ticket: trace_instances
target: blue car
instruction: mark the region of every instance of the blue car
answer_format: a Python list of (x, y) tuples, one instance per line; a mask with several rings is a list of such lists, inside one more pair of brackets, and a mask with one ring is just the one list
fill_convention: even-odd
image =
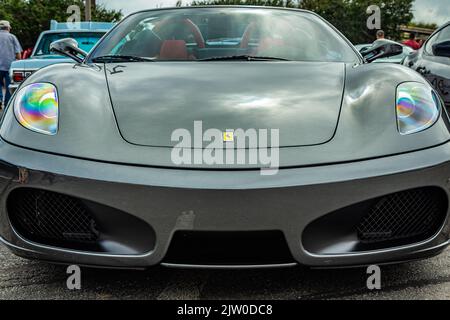
[(26, 78), (39, 69), (54, 64), (61, 63), (74, 62), (67, 58), (50, 52), (50, 44), (55, 41), (66, 38), (71, 38), (75, 39), (82, 50), (89, 52), (108, 30), (114, 26), (114, 23), (94, 22), (80, 22), (74, 30), (74, 25), (66, 23), (59, 23), (55, 21), (51, 21), (51, 29), (42, 33), (39, 37), (35, 47), (29, 59), (16, 61), (12, 63), (10, 71), (11, 81), (10, 90), (12, 94)]

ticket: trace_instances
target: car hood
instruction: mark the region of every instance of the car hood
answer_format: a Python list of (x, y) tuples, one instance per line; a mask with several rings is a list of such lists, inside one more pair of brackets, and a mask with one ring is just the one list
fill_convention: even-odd
[[(340, 63), (292, 62), (159, 62), (146, 63), (106, 64), (106, 73), (113, 107), (120, 131), (124, 139), (130, 143), (144, 146), (171, 147), (177, 145), (178, 141), (172, 141), (172, 135), (176, 129), (187, 129), (194, 139), (194, 121), (202, 121), (202, 131), (195, 133), (201, 139), (201, 133), (209, 129), (217, 129), (224, 132), (239, 129), (279, 129), (279, 142), (281, 147), (316, 145), (330, 141), (335, 133), (342, 103), (345, 79), (345, 65)], [(210, 143), (203, 142), (204, 148)]]

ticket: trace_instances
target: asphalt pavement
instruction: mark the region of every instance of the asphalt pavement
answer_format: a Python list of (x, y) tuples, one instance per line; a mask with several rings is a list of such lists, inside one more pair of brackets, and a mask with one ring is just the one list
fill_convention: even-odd
[(142, 271), (117, 271), (81, 268), (81, 290), (68, 290), (66, 284), (67, 279), (66, 268), (35, 261), (24, 260), (13, 255), (0, 245), (0, 299), (62, 299), (66, 300), (79, 299), (122, 299), (176, 300), (181, 299), (193, 300), (204, 299), (236, 300), (285, 299), (291, 300), (304, 299), (431, 299), (450, 300), (450, 249), (439, 256), (423, 261), (381, 267), (381, 290), (369, 291), (366, 285), (367, 278), (366, 269), (314, 270), (302, 267), (266, 270), (185, 270), (157, 267)]

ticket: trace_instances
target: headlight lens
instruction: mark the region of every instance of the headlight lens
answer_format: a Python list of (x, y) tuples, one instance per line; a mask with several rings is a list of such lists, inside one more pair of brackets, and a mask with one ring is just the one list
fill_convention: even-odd
[(438, 120), (440, 109), (440, 104), (435, 92), (428, 86), (424, 84), (413, 82), (409, 82), (398, 85), (397, 94), (397, 115), (398, 129), (401, 135), (406, 135), (416, 133), (425, 130), (433, 125)]
[(47, 83), (35, 83), (22, 88), (17, 95), (14, 104), (14, 111), (16, 118), (20, 124), (26, 128), (39, 133), (50, 135), (56, 135), (58, 130), (58, 122), (59, 110), (58, 95), (56, 87), (54, 85)]

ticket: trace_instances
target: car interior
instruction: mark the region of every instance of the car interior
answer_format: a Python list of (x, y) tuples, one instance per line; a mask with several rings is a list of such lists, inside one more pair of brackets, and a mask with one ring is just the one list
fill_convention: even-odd
[(311, 24), (307, 19), (299, 19), (292, 24), (287, 21), (260, 19), (254, 16), (250, 17), (245, 17), (222, 14), (215, 15), (180, 16), (156, 19), (150, 18), (140, 22), (137, 28), (128, 33), (112, 51), (111, 54), (118, 55), (129, 55), (153, 58), (157, 60), (179, 60), (183, 61), (211, 59), (225, 57), (246, 55), (264, 57), (273, 57), (289, 60), (306, 60), (304, 61), (338, 59), (342, 58), (339, 54), (330, 50), (324, 36), (322, 41), (312, 41)]

